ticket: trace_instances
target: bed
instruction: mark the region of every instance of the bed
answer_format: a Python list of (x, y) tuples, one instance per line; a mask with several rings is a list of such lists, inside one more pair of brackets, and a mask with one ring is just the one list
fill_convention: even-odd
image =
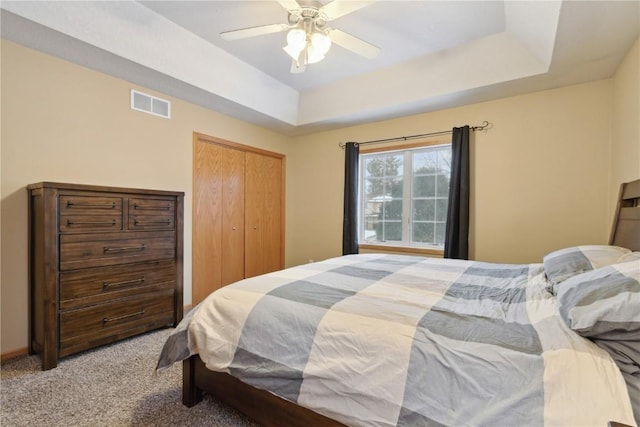
[(640, 179), (623, 185), (609, 245), (588, 245), (554, 250), (537, 263), (518, 265), (379, 254), (350, 255), (299, 266), (240, 281), (214, 292), (190, 312), (166, 340), (158, 362), (158, 370), (183, 361), (183, 404), (193, 407), (205, 392), (238, 409), (265, 426), (293, 426), (590, 425), (605, 426), (612, 421), (634, 426), (640, 418), (640, 201)]

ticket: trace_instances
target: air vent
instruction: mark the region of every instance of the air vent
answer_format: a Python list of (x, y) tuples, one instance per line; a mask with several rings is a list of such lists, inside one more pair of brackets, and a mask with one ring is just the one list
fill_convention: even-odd
[(171, 112), (171, 105), (169, 101), (158, 98), (132, 89), (131, 92), (131, 109), (144, 112), (166, 118), (170, 118)]

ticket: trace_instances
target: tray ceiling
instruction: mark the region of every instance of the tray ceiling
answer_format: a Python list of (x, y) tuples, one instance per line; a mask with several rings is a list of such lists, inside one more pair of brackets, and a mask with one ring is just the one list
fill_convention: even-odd
[(291, 135), (402, 116), (611, 77), (639, 35), (640, 1), (479, 1), (378, 1), (331, 22), (331, 26), (347, 32), (380, 48), (378, 57), (368, 60), (334, 44), (323, 61), (308, 66), (303, 74), (290, 74), (291, 61), (282, 48), (286, 43), (286, 33), (275, 33), (234, 41), (222, 40), (220, 32), (287, 21), (287, 12), (278, 1), (160, 1), (62, 2), (2, 1), (2, 37), (152, 89)]

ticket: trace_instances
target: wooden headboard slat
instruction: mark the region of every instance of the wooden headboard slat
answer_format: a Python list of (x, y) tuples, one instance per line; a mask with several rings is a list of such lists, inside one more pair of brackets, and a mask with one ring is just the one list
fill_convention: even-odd
[(632, 181), (628, 183), (623, 184), (622, 194), (621, 199), (626, 200), (636, 200), (640, 198), (640, 180), (635, 180), (637, 181)]
[(618, 246), (625, 247), (634, 251), (640, 251), (640, 179), (621, 184), (620, 196), (618, 201), (609, 243)]

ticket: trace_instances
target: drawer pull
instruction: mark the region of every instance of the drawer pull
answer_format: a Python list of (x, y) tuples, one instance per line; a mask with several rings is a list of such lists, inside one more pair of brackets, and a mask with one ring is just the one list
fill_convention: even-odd
[(67, 220), (67, 226), (99, 226), (110, 227), (115, 226), (117, 221), (114, 219), (110, 221), (112, 222), (98, 221), (86, 221), (80, 222), (69, 220)]
[(121, 252), (138, 251), (142, 251), (147, 247), (143, 244), (139, 246), (117, 247), (103, 247), (103, 251), (104, 253), (115, 252)]
[(134, 218), (134, 226), (139, 226), (137, 225), (146, 226), (167, 226), (171, 224), (171, 220), (157, 221), (146, 221), (148, 222), (140, 221)]
[(113, 322), (116, 321), (134, 317), (144, 315), (145, 313), (144, 308), (141, 308), (138, 312), (125, 315), (121, 316), (113, 317), (114, 318), (104, 317), (103, 319), (103, 323)]
[(170, 210), (172, 205), (168, 204), (164, 206), (149, 206), (147, 207), (139, 205), (136, 202), (134, 205), (134, 209), (137, 210)]
[(99, 209), (113, 209), (117, 206), (116, 202), (106, 203), (77, 203), (69, 201), (67, 201), (67, 207), (69, 208), (76, 207), (80, 208)]
[(140, 284), (144, 283), (145, 279), (144, 276), (140, 277), (142, 278), (125, 281), (117, 282), (103, 282), (103, 289), (105, 290), (109, 288), (112, 288), (126, 286), (136, 284)]

